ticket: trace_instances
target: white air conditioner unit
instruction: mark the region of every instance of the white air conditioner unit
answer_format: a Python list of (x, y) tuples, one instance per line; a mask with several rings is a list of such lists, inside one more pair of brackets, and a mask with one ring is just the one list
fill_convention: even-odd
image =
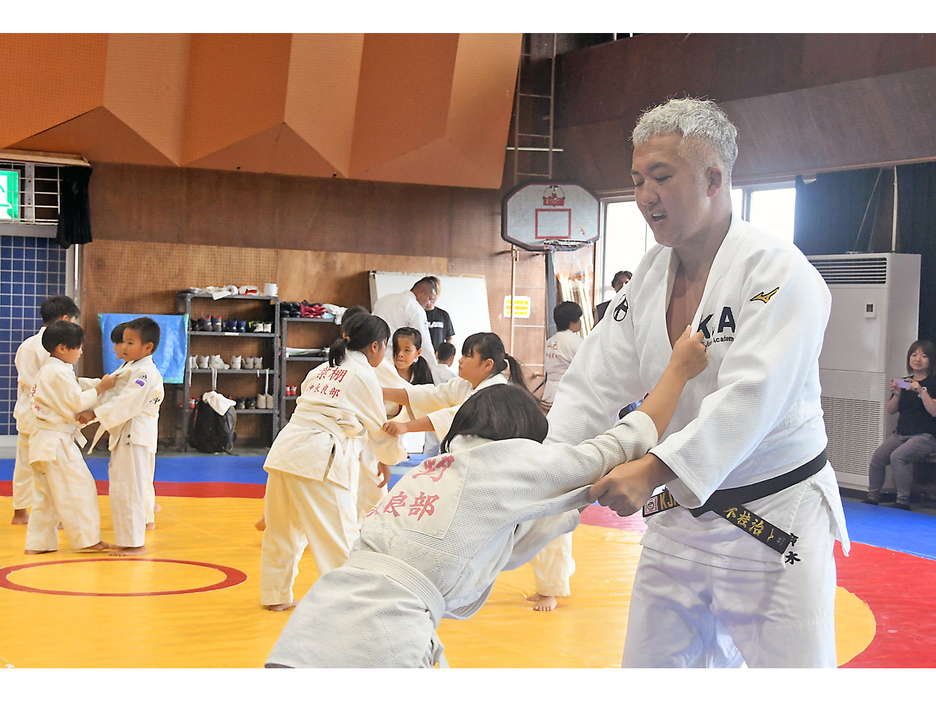
[(867, 491), (869, 462), (873, 453), (896, 424), (896, 415), (887, 415), (886, 410), (890, 380), (906, 375), (906, 352), (912, 342), (918, 338), (920, 255), (914, 254), (881, 253), (873, 254), (820, 255), (807, 257), (827, 283), (832, 294), (831, 313), (819, 361), (822, 392), (821, 400), (829, 443), (828, 455), (841, 487)]

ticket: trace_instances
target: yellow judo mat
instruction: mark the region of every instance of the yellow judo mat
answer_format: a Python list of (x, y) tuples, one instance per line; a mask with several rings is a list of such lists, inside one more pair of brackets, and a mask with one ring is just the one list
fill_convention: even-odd
[[(64, 534), (60, 531), (60, 552), (35, 556), (24, 556), (25, 526), (10, 526), (11, 498), (0, 496), (0, 659), (0, 667), (35, 668), (261, 668), (291, 612), (269, 612), (260, 607), (259, 582), (261, 533), (253, 527), (262, 512), (262, 500), (247, 498), (158, 497), (157, 529), (147, 533), (147, 555), (138, 559), (70, 552)], [(639, 533), (582, 524), (572, 535), (576, 569), (571, 581), (572, 593), (553, 612), (536, 612), (524, 597), (535, 592), (530, 566), (500, 574), (488, 603), (474, 617), (465, 621), (443, 620), (439, 630), (449, 664), (454, 668), (614, 668), (620, 666), (631, 588), (639, 552)], [(861, 652), (871, 641), (876, 627), (870, 609), (855, 596), (839, 588), (836, 603), (838, 657), (840, 665)], [(294, 592), (301, 599), (318, 575), (308, 553), (302, 560)], [(99, 497), (104, 541), (113, 540), (108, 498)]]

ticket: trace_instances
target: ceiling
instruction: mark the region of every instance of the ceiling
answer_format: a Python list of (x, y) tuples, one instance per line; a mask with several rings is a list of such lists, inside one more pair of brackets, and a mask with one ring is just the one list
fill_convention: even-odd
[(501, 185), (522, 34), (4, 34), (0, 36), (0, 65), (4, 66), (4, 93), (23, 97), (6, 105), (0, 127), (0, 149), (78, 154), (91, 161), (495, 189)]

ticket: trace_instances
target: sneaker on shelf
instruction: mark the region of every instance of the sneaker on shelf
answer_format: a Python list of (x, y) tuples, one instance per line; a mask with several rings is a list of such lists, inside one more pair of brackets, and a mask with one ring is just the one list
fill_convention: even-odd
[(235, 405), (235, 409), (242, 410), (246, 409), (246, 402), (245, 398), (236, 398)]
[(253, 357), (253, 368), (257, 370), (264, 370), (263, 363), (263, 359), (259, 357)]
[(266, 402), (266, 397), (263, 393), (256, 395), (255, 401), (255, 405), (256, 409), (263, 409), (263, 410), (267, 409)]
[(266, 333), (272, 333), (273, 331), (273, 322), (265, 322), (263, 325), (263, 331)]
[(198, 331), (213, 331), (212, 323), (210, 319), (206, 317), (202, 317), (196, 321)]
[(187, 367), (190, 371), (198, 368), (198, 362), (196, 356), (188, 356)]
[(258, 321), (249, 321), (248, 324), (248, 331), (254, 333), (262, 332), (262, 323)]
[(243, 357), (242, 367), (245, 369), (254, 369), (254, 361), (253, 357)]
[(244, 320), (235, 320), (236, 327), (235, 331), (242, 333), (247, 333), (247, 322)]
[(210, 360), (208, 356), (197, 356), (197, 367), (200, 369), (209, 369), (209, 362)]
[(228, 365), (224, 363), (220, 355), (213, 355), (209, 358), (208, 367), (211, 369), (221, 370), (225, 370), (230, 369)]
[(199, 398), (197, 397), (190, 397), (189, 404), (189, 408), (194, 409), (197, 405)]
[(236, 370), (241, 370), (243, 362), (243, 356), (232, 356), (230, 365), (231, 369)]
[(265, 399), (265, 403), (266, 409), (271, 410), (275, 409), (275, 397), (271, 394), (268, 393), (264, 395)]
[(245, 409), (257, 409), (257, 403), (256, 398), (250, 397), (245, 398)]
[(223, 323), (221, 319), (217, 317), (212, 316), (210, 319), (211, 329), (207, 330), (210, 331), (219, 332), (223, 331)]

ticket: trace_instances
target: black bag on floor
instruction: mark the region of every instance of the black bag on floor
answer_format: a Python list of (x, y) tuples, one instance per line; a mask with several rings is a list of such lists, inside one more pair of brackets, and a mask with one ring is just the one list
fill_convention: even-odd
[(236, 420), (236, 414), (233, 406), (223, 415), (219, 415), (205, 400), (199, 399), (192, 413), (187, 440), (189, 446), (201, 452), (208, 453), (231, 453), (236, 436), (235, 428)]

